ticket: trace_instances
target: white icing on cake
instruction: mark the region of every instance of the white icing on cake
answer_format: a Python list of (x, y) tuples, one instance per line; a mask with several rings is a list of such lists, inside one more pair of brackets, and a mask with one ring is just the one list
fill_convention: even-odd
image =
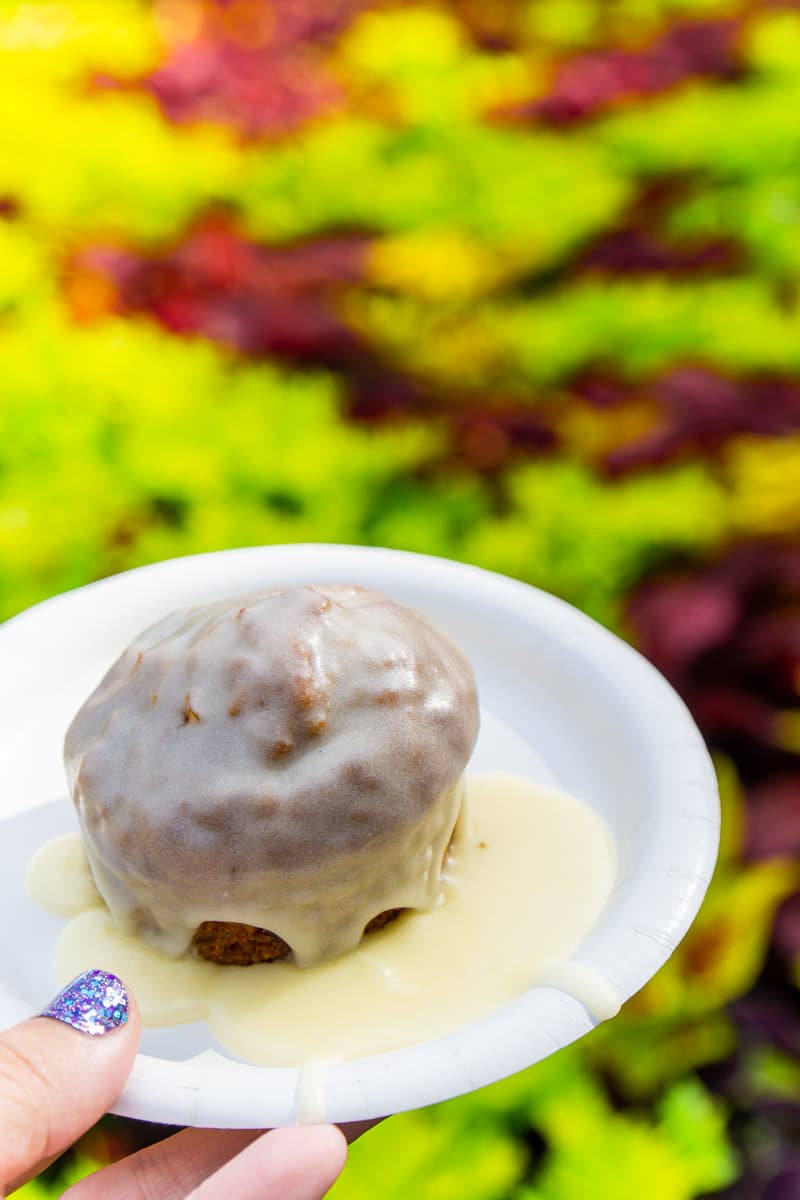
[(473, 673), (459, 647), (421, 615), (362, 587), (333, 585), (258, 594), (173, 613), (140, 635), (113, 666), (71, 724), (64, 747), (67, 773), (94, 879), (120, 930), (137, 935), (175, 956), (185, 953), (202, 921), (238, 922), (270, 930), (287, 942), (302, 965), (337, 956), (357, 945), (368, 921), (389, 908), (430, 908), (439, 896), (441, 863), (459, 813), (463, 771), (477, 737), (478, 709)]

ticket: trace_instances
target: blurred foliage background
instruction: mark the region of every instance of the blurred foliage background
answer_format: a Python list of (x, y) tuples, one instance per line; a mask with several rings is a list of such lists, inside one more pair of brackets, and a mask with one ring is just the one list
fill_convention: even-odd
[[(796, 1200), (800, 1193), (800, 300), (800, 3), (769, 0), (0, 0), (0, 613), (4, 616), (66, 588), (155, 559), (239, 545), (310, 540), (386, 544), (471, 561), (554, 591), (635, 643), (681, 691), (716, 756), (725, 804), (722, 860), (698, 922), (669, 964), (611, 1025), (534, 1069), (468, 1097), (389, 1121), (356, 1146), (335, 1200), (690, 1200)], [(71, 1178), (164, 1132), (109, 1118), (20, 1196), (59, 1196)]]

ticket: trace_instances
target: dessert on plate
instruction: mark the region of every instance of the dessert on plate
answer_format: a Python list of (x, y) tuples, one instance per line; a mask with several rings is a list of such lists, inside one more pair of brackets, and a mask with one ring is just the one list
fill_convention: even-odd
[(133, 640), (77, 714), (65, 736), (65, 763), (91, 873), (117, 927), (176, 957), (191, 951), (217, 963), (242, 965), (290, 957), (303, 967), (341, 955), (406, 908), (430, 908), (439, 896), (441, 866), (460, 813), (464, 770), (477, 736), (479, 717), (474, 677), (468, 661), (451, 639), (419, 613), (356, 584), (292, 587), (198, 606), (170, 614)]

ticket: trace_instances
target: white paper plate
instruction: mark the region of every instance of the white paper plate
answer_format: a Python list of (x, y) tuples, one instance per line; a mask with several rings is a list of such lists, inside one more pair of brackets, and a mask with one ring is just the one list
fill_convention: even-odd
[[(479, 680), (483, 725), (471, 770), (506, 770), (558, 786), (586, 801), (605, 819), (615, 838), (619, 857), (619, 879), (600, 923), (573, 957), (596, 970), (627, 1000), (667, 959), (695, 917), (713, 870), (718, 844), (719, 809), (714, 773), (702, 740), (685, 707), (661, 676), (637, 653), (579, 612), (545, 593), (501, 576), (440, 559), (381, 549), (323, 545), (298, 545), (236, 550), (170, 561), (120, 575), (47, 601), (0, 627), (0, 905), (3, 927), (0, 961), (0, 1029), (41, 1009), (54, 992), (53, 945), (64, 923), (38, 910), (23, 894), (23, 872), (33, 850), (50, 836), (77, 827), (66, 795), (60, 751), (63, 736), (71, 717), (121, 650), (140, 630), (171, 609), (256, 589), (300, 583), (350, 581), (370, 586), (423, 611), (450, 631), (471, 658)], [(327, 1066), (321, 1104), (326, 1120), (354, 1121), (428, 1104), (474, 1089), (534, 1063), (590, 1031), (594, 1022), (582, 1005), (558, 989), (538, 986), (485, 1018), (442, 1038), (386, 1054)], [(132, 1076), (114, 1111), (122, 1115), (173, 1124), (221, 1127), (264, 1127), (295, 1121), (298, 1096), (308, 1086), (298, 1070), (259, 1068), (234, 1060), (212, 1041), (204, 1023), (146, 1032)]]

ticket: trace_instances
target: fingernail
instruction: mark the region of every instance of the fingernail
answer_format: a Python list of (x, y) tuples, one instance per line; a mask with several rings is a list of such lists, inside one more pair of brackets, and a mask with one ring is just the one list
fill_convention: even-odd
[(125, 1024), (128, 1019), (128, 996), (125, 986), (117, 976), (101, 970), (91, 970), (79, 976), (64, 988), (39, 1016), (57, 1019), (81, 1032), (94, 1036), (101, 1036)]

